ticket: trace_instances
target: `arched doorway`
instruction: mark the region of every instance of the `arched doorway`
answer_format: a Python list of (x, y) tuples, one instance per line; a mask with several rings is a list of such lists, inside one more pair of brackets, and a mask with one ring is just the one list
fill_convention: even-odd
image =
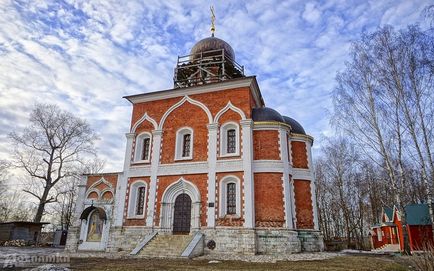
[[(194, 232), (200, 229), (200, 219), (201, 197), (198, 189), (194, 184), (182, 178), (180, 178), (177, 182), (173, 183), (167, 187), (162, 196), (160, 218), (160, 230), (167, 232), (180, 233), (178, 232), (185, 233)], [(189, 224), (188, 222), (188, 218), (190, 218)]]
[(191, 202), (192, 204), (191, 198), (185, 193), (181, 193), (183, 194), (178, 195), (175, 200), (174, 212), (173, 229), (173, 234), (189, 234), (190, 232), (191, 220)]

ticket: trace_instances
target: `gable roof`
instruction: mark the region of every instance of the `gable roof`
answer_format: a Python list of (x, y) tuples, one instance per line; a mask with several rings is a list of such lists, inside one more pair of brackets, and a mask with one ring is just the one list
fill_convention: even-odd
[(387, 221), (386, 219), (386, 223), (388, 221), (393, 221), (393, 208), (385, 207), (383, 209), (384, 214), (386, 214), (386, 215), (388, 219)]
[(408, 225), (431, 225), (431, 221), (429, 211), (428, 204), (410, 204), (405, 207), (406, 217), (406, 221)]

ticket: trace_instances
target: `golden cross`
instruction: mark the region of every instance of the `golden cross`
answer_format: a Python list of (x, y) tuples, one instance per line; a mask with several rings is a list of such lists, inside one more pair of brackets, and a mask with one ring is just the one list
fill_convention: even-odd
[(215, 28), (215, 18), (214, 7), (212, 6), (210, 6), (211, 16), (211, 28), (212, 36), (214, 36)]

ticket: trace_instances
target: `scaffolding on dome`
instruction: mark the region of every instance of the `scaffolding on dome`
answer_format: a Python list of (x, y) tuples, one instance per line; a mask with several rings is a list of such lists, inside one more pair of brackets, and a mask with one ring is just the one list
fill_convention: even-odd
[(194, 86), (223, 81), (228, 79), (244, 77), (244, 67), (240, 65), (236, 62), (226, 53), (224, 49), (217, 49), (184, 56), (178, 56), (177, 64), (174, 73), (174, 88), (180, 88)]

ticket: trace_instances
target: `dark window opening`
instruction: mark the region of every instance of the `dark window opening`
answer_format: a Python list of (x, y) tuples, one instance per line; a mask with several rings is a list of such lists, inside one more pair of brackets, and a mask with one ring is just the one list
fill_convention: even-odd
[(190, 134), (187, 134), (183, 135), (183, 144), (182, 153), (182, 157), (189, 157), (190, 155), (190, 150), (191, 136)]
[(144, 211), (145, 195), (145, 187), (139, 187), (137, 191), (137, 196), (136, 215), (143, 215)]
[(231, 183), (227, 184), (227, 214), (236, 214), (236, 184), (234, 183)]
[(142, 160), (147, 160), (149, 159), (150, 143), (150, 138), (145, 138), (143, 141), (142, 156)]
[(229, 129), (227, 132), (227, 153), (235, 153), (236, 151), (236, 133), (235, 129)]

